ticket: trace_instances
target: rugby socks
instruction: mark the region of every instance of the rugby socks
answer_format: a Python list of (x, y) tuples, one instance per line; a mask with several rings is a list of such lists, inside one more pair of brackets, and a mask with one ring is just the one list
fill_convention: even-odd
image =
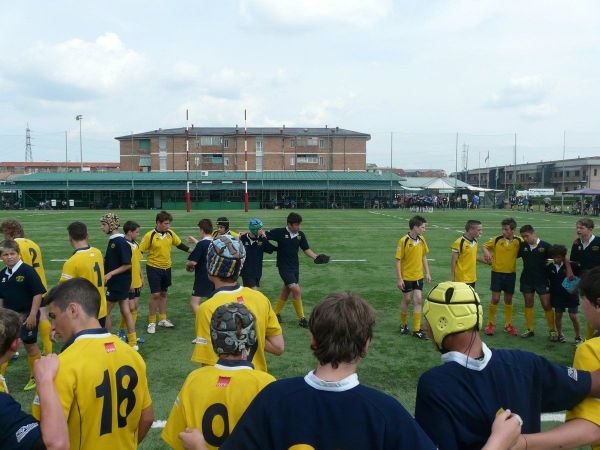
[(407, 325), (408, 313), (406, 312), (401, 311), (400, 314), (400, 324), (403, 326)]
[(413, 332), (416, 332), (421, 330), (421, 312), (413, 312)]
[(163, 313), (159, 314), (159, 321), (166, 320), (167, 318), (167, 314), (161, 314)]
[(592, 328), (588, 322), (586, 325), (586, 339), (591, 339), (594, 337), (595, 333), (595, 329)]
[(137, 336), (135, 332), (133, 333), (127, 333), (127, 341), (130, 346), (135, 346), (137, 343)]
[(0, 364), (0, 375), (5, 375), (7, 370), (8, 365), (8, 361), (3, 362), (5, 363)]
[(127, 327), (126, 324), (125, 318), (123, 314), (120, 314), (120, 319), (119, 328), (117, 329), (122, 330), (126, 330)]
[(40, 321), (38, 327), (40, 334), (43, 349), (42, 350), (45, 355), (48, 355), (52, 353), (52, 342), (50, 337), (52, 328), (50, 321), (46, 319)]
[(524, 314), (525, 316), (526, 326), (528, 330), (533, 330), (534, 328), (534, 311), (533, 307), (525, 307)]
[(37, 353), (39, 354), (32, 356), (28, 355), (27, 357), (27, 361), (30, 372), (30, 377), (33, 377), (33, 368), (35, 361), (41, 358), (41, 356), (39, 352)]
[(497, 304), (492, 304), (492, 302), (489, 306), (488, 320), (488, 324), (493, 325), (495, 325), (495, 318), (497, 310)]
[[(135, 327), (137, 320), (138, 316), (138, 312), (136, 309), (135, 311), (131, 311), (131, 316)], [(125, 325), (124, 329), (126, 327)]]
[(280, 314), (286, 303), (286, 300), (282, 299), (278, 299), (274, 309), (275, 314)]
[(548, 328), (551, 332), (556, 330), (555, 325), (555, 314), (553, 310), (547, 310), (549, 311), (544, 311), (545, 317), (547, 321)]
[(513, 304), (505, 304), (504, 306), (505, 322), (505, 326), (512, 325), (513, 308)]
[(293, 301), (293, 305), (298, 319), (301, 319), (305, 317), (304, 314), (303, 306), (302, 301), (301, 299), (294, 299)]
[(153, 315), (149, 315), (148, 322), (149, 323), (155, 323), (156, 325), (156, 316), (155, 314)]

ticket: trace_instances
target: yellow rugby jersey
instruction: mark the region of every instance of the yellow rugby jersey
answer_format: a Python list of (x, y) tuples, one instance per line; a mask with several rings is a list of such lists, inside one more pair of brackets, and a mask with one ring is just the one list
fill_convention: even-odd
[(26, 264), (32, 266), (36, 271), (40, 278), (45, 289), (48, 290), (47, 282), (44, 269), (41, 249), (34, 241), (24, 238), (15, 238), (15, 240), (19, 246), (19, 252), (21, 260)]
[(485, 243), (484, 247), (493, 253), (492, 267), (492, 271), (500, 273), (516, 273), (516, 262), (522, 238), (515, 236), (511, 241), (507, 240), (504, 236), (500, 235), (492, 238)]
[(155, 229), (146, 232), (139, 246), (140, 252), (147, 252), (147, 265), (161, 269), (167, 269), (172, 266), (171, 255), (171, 247), (174, 246), (176, 247), (182, 243), (181, 239), (178, 236), (173, 230), (168, 230), (164, 233), (160, 233)]
[(478, 246), (477, 240), (470, 241), (464, 237), (464, 235), (454, 241), (450, 248), (453, 253), (457, 253), (458, 257), (455, 268), (455, 281), (467, 283), (474, 283), (477, 279), (476, 267)]
[(184, 448), (178, 434), (188, 427), (200, 429), (205, 439), (209, 449), (216, 449), (221, 446), (233, 430), (240, 418), (254, 398), (265, 386), (274, 381), (274, 377), (265, 372), (252, 369), (246, 361), (222, 361), (214, 366), (205, 366), (190, 373), (176, 399), (160, 438), (176, 450), (183, 450)]
[[(584, 342), (577, 347), (573, 363), (573, 367), (578, 370), (595, 371), (600, 369), (600, 338), (593, 338)], [(600, 399), (592, 397), (588, 397), (566, 413), (566, 420), (578, 419), (584, 419), (600, 426)], [(593, 450), (600, 450), (600, 440), (591, 445)]]
[(8, 395), (9, 391), (6, 382), (6, 381), (3, 375), (0, 375), (0, 392), (7, 393)]
[(103, 257), (101, 251), (96, 248), (88, 246), (83, 248), (77, 249), (73, 252), (72, 256), (64, 263), (59, 282), (62, 282), (72, 278), (84, 278), (91, 282), (97, 289), (100, 295), (101, 299), (100, 309), (98, 318), (102, 318), (106, 316), (107, 312), (106, 299), (104, 284), (104, 266)]
[(267, 365), (264, 350), (265, 338), (282, 334), (282, 329), (267, 297), (259, 291), (237, 285), (227, 286), (216, 290), (211, 298), (201, 304), (196, 315), (196, 342), (191, 361), (208, 365), (215, 365), (218, 358), (212, 347), (210, 328), (210, 323), (212, 315), (219, 306), (229, 303), (242, 303), (250, 310), (255, 317), (256, 321), (257, 345), (255, 350), (248, 355), (248, 361), (251, 361), (256, 369), (267, 372)]
[[(141, 356), (116, 336), (109, 333), (102, 328), (81, 331), (68, 344), (59, 356), (59, 368), (55, 380), (55, 384), (68, 424), (71, 449), (99, 450), (114, 449), (138, 449), (137, 432), (142, 410), (151, 406), (151, 399), (148, 388), (145, 364)], [(32, 415), (39, 420), (40, 416), (39, 399), (36, 395), (32, 409)]]
[(131, 269), (132, 283), (131, 288), (136, 289), (141, 288), (142, 284), (141, 279), (141, 264), (142, 254), (140, 250), (137, 242), (133, 241), (128, 241), (132, 251), (131, 264), (132, 265)]
[[(237, 239), (239, 238), (239, 233), (236, 232), (231, 230), (229, 230), (224, 234), (233, 237)], [(219, 235), (218, 230), (214, 230), (211, 235), (213, 239), (217, 238)]]
[(401, 261), (401, 275), (403, 280), (408, 281), (416, 281), (423, 278), (423, 257), (430, 252), (429, 251), (425, 238), (419, 235), (415, 241), (408, 233), (398, 241), (395, 257), (396, 259)]

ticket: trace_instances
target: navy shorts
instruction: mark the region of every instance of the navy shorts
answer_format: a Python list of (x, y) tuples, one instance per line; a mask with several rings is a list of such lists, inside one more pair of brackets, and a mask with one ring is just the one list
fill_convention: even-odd
[(289, 269), (285, 268), (287, 269), (279, 269), (279, 274), (281, 278), (285, 285), (289, 287), (291, 285), (300, 283), (299, 282), (299, 270), (297, 269)]
[(128, 299), (131, 300), (136, 299), (134, 298), (139, 298), (141, 294), (141, 288), (134, 288), (133, 290), (129, 291), (128, 295)]
[(493, 292), (500, 292), (504, 291), (506, 293), (513, 294), (515, 290), (516, 280), (516, 273), (502, 273), (491, 271), (491, 283), (490, 290)]
[(549, 287), (548, 283), (530, 283), (522, 281), (520, 283), (520, 290), (523, 294), (536, 293), (540, 295), (547, 294), (549, 293)]
[(259, 287), (260, 285), (260, 278), (251, 275), (249, 276), (242, 276), (243, 286), (248, 287)]
[(107, 287), (106, 294), (106, 298), (108, 302), (115, 303), (121, 301), (127, 300), (129, 297), (129, 291), (126, 289), (118, 289), (114, 290)]
[(20, 337), (21, 341), (25, 344), (33, 344), (37, 343), (38, 328), (40, 315), (38, 311), (36, 320), (36, 324), (30, 331), (24, 324), (27, 317), (29, 313), (22, 313), (22, 321), (23, 323), (21, 327), (20, 333)]
[(402, 289), (402, 292), (405, 293), (412, 292), (410, 291), (417, 290), (421, 291), (423, 290), (424, 282), (423, 277), (422, 279), (414, 281), (404, 281), (404, 289)]
[(579, 304), (580, 304), (578, 295), (555, 295), (552, 292), (551, 297), (551, 304), (556, 312), (563, 312), (567, 309), (569, 313), (577, 313)]
[(204, 297), (208, 298), (211, 297), (215, 289), (214, 284), (208, 280), (208, 283), (204, 282), (195, 282), (191, 295), (195, 297)]
[(146, 265), (147, 278), (151, 293), (166, 292), (171, 284), (171, 268), (165, 269), (161, 269)]

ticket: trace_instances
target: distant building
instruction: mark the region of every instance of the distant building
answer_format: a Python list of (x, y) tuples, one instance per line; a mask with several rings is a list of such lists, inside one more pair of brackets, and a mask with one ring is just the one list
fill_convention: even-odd
[(447, 176), (445, 170), (441, 169), (405, 169), (399, 168), (379, 167), (375, 164), (367, 164), (367, 171), (372, 172), (379, 172), (384, 173), (391, 172), (396, 174), (400, 176), (408, 177), (443, 178)]
[[(67, 170), (71, 172), (82, 172), (82, 163), (78, 162), (0, 162), (0, 179), (5, 179), (13, 175), (21, 175), (33, 173), (48, 173), (67, 172)], [(83, 162), (83, 172), (115, 172), (119, 171), (119, 163), (113, 162)]]
[(576, 190), (583, 188), (600, 188), (600, 156), (550, 161), (512, 165), (498, 166), (487, 168), (471, 169), (467, 171), (458, 172), (457, 178), (475, 186), (504, 190), (516, 188), (517, 190), (533, 188), (553, 188), (558, 192), (563, 191), (563, 172), (564, 174), (564, 191)]
[[(337, 128), (290, 128), (286, 127), (260, 128), (248, 128), (245, 135), (244, 129), (238, 127), (202, 128), (191, 126), (189, 130), (189, 171), (243, 171), (245, 167), (245, 149), (247, 149), (247, 165), (249, 171), (366, 171), (366, 142), (371, 138), (368, 134)], [(186, 171), (186, 128), (158, 129), (158, 130), (116, 137), (120, 146), (120, 165), (122, 171), (160, 171)]]

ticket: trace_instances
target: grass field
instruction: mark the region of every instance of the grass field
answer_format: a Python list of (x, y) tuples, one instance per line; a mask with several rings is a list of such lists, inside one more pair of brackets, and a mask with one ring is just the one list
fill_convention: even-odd
[[(367, 299), (377, 310), (377, 325), (374, 339), (367, 359), (361, 364), (359, 372), (361, 382), (389, 393), (402, 402), (408, 410), (413, 411), (418, 376), (426, 369), (440, 363), (439, 355), (433, 350), (431, 343), (399, 334), (399, 313), (400, 293), (396, 287), (394, 256), (396, 242), (407, 230), (408, 219), (415, 213), (399, 210), (300, 210), (304, 220), (303, 229), (313, 250), (331, 255), (332, 263), (320, 267), (301, 255), (301, 282), (306, 313), (329, 291), (352, 290)], [(159, 329), (153, 337), (145, 333), (149, 291), (145, 289), (142, 295), (137, 333), (147, 340), (140, 350), (147, 363), (150, 388), (153, 398), (156, 419), (166, 419), (174, 399), (187, 374), (197, 366), (191, 362), (194, 319), (188, 305), (194, 276), (184, 271), (186, 254), (175, 249), (173, 253), (173, 285), (169, 291), (169, 317), (177, 326), (172, 330)], [(450, 244), (462, 232), (465, 221), (470, 218), (480, 219), (485, 226), (480, 242), (500, 233), (500, 221), (507, 216), (513, 216), (520, 226), (527, 223), (533, 224), (541, 238), (552, 243), (563, 243), (569, 248), (575, 236), (575, 217), (499, 210), (479, 210), (475, 211), (443, 211), (424, 214), (429, 222), (426, 235), (430, 248), (429, 260), (434, 284), (449, 278)], [(80, 220), (88, 224), (92, 245), (105, 251), (106, 238), (99, 229), (99, 218), (105, 211), (19, 211), (2, 213), (2, 218), (14, 217), (22, 222), (28, 236), (39, 244), (43, 252), (47, 277), (51, 286), (58, 280), (63, 262), (72, 253), (65, 228), (71, 221)], [(286, 350), (282, 357), (268, 357), (270, 372), (277, 378), (304, 375), (315, 364), (309, 348), (309, 332), (297, 326), (290, 301), (283, 313)], [(574, 351), (572, 326), (566, 314), (564, 326), (568, 344), (549, 343), (546, 336), (546, 326), (541, 307), (536, 299), (536, 337), (530, 340), (507, 336), (501, 332), (484, 340), (491, 346), (523, 349), (535, 352), (561, 364), (570, 364)], [(233, 230), (244, 230), (250, 217), (259, 216), (268, 228), (284, 226), (288, 210), (262, 210), (248, 213), (227, 211)], [(21, 391), (27, 380), (26, 358), (22, 357), (8, 368), (7, 381), (12, 394), (28, 409), (34, 394)], [(197, 234), (196, 222), (205, 217), (215, 220), (223, 211), (200, 211), (187, 214), (183, 211), (174, 211), (173, 229), (182, 237)], [(273, 258), (266, 254), (264, 274), (261, 282), (262, 290), (274, 303), (281, 286)], [(122, 223), (130, 218), (142, 224), (142, 233), (153, 227), (156, 211), (125, 211), (117, 211)], [(485, 306), (489, 303), (490, 266), (479, 265), (477, 289)], [(161, 429), (152, 429), (140, 449), (166, 448), (159, 437)], [(514, 324), (520, 332), (524, 327), (522, 295), (515, 294)], [(504, 310), (499, 307), (497, 321), (502, 324)]]

